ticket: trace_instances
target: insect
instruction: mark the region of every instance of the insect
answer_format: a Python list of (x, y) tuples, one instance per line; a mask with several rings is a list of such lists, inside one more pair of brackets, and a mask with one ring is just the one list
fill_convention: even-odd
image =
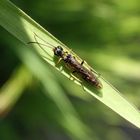
[[(55, 55), (59, 58), (58, 62), (60, 62), (62, 60), (64, 61), (66, 65), (72, 72), (72, 74), (77, 73), (82, 79), (88, 83), (89, 83), (98, 89), (101, 89), (102, 87), (102, 85), (98, 78), (93, 72), (94, 71), (87, 69), (84, 65), (83, 66), (84, 62), (83, 60), (81, 63), (71, 54), (66, 51), (64, 51), (64, 49), (60, 46), (54, 46), (51, 44), (42, 39), (35, 34), (34, 39), (35, 37), (35, 42), (28, 42), (28, 44), (33, 43), (37, 43), (41, 48), (42, 49), (45, 51), (41, 46), (42, 45), (44, 45), (53, 49), (54, 55)], [(37, 37), (46, 43), (46, 44), (43, 44), (38, 42), (36, 37)], [(49, 45), (46, 45), (47, 43)]]

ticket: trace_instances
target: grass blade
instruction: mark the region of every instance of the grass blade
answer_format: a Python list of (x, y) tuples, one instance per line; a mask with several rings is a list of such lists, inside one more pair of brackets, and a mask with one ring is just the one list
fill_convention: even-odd
[[(70, 51), (64, 44), (59, 41), (48, 32), (45, 30), (22, 11), (10, 2), (4, 0), (0, 0), (0, 25), (2, 26), (8, 31), (20, 40), (25, 44), (27, 45), (27, 42), (34, 41), (34, 33), (35, 33), (41, 38), (54, 45), (55, 46), (60, 45), (64, 46), (63, 47), (66, 51)], [(96, 98), (114, 111), (121, 116), (139, 128), (140, 128), (140, 114), (138, 109), (137, 109), (130, 103), (114, 88), (107, 82), (101, 77), (99, 78), (103, 86), (102, 90), (99, 91), (92, 87), (87, 86), (89, 85), (84, 85), (86, 92), (87, 92)], [(60, 71), (60, 69), (59, 68), (55, 66), (54, 55), (52, 50), (42, 45), (43, 49), (47, 52), (45, 52), (41, 49), (40, 49), (38, 45), (34, 45), (37, 51), (41, 56), (45, 56), (45, 60), (51, 65), (58, 70), (67, 77), (68, 77), (69, 79), (70, 75), (67, 71)], [(75, 53), (71, 52), (75, 57), (79, 58)], [(80, 85), (80, 83), (79, 82), (75, 80), (74, 82)], [(44, 43), (46, 42), (39, 40), (39, 42)], [(88, 67), (88, 65), (85, 66)]]
[(32, 81), (32, 77), (31, 73), (29, 73), (25, 67), (22, 66), (18, 68), (11, 77), (4, 85), (0, 90), (0, 116), (2, 116), (6, 115), (16, 102), (19, 98), (23, 92), (26, 87), (27, 89), (27, 87)]

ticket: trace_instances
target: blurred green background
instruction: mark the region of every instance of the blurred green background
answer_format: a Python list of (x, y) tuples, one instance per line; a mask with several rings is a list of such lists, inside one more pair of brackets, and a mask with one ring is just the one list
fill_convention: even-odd
[[(52, 68), (47, 68), (47, 64), (43, 62), (31, 51), (26, 47), (14, 37), (0, 26), (0, 53), (1, 51), (0, 60), (0, 82), (1, 86), (0, 93), (0, 140), (68, 140), (72, 139), (77, 140), (104, 140), (139, 140), (140, 136), (139, 130), (123, 119), (92, 97), (86, 94), (81, 87), (76, 86), (73, 82), (67, 79), (61, 75)], [(113, 1), (109, 0), (100, 1), (96, 0), (39, 0), (41, 1), (26, 0), (22, 1), (16, 0), (11, 1), (18, 6), (46, 29), (70, 48), (72, 49), (98, 71), (122, 93), (125, 97), (127, 99), (139, 108), (140, 104), (139, 100), (140, 96), (140, 27), (140, 6), (138, 0), (117, 0)], [(19, 49), (21, 45), (23, 49)], [(28, 51), (29, 55), (26, 55)]]

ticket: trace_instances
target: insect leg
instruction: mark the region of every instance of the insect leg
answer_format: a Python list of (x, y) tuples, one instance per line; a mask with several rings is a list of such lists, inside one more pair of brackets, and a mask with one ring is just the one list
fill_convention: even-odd
[[(82, 83), (84, 83), (82, 81), (73, 75), (73, 73), (70, 73), (70, 75), (69, 79), (75, 81), (73, 80), (75, 80), (79, 82), (83, 88), (84, 90), (84, 87)], [(73, 79), (71, 79), (71, 78), (72, 78)]]
[(57, 62), (56, 61), (56, 65), (59, 64), (62, 59), (63, 58), (59, 58)]
[(80, 81), (81, 86), (84, 91), (87, 91), (85, 89), (82, 81)]
[[(84, 84), (83, 86), (83, 81), (79, 79), (77, 80), (76, 78), (77, 81), (80, 81), (78, 82), (82, 85), (81, 86), (85, 92)], [(77, 72), (77, 71), (76, 70), (71, 73), (73, 74)]]
[(75, 79), (77, 78), (74, 78), (73, 74), (77, 72), (76, 70), (72, 72), (70, 78), (70, 80), (72, 76), (74, 80)]
[(81, 65), (83, 65), (85, 61), (83, 60), (81, 63)]
[[(75, 79), (76, 81), (76, 79), (72, 73), (70, 73), (69, 81), (70, 80), (74, 80)], [(71, 78), (72, 78), (72, 79), (71, 79)]]
[(90, 70), (91, 71), (98, 75), (99, 78), (101, 75), (101, 74), (96, 71), (91, 67), (89, 66), (87, 62), (83, 60), (81, 63), (82, 66), (85, 62), (88, 66), (89, 67), (91, 68), (89, 68)]
[[(56, 63), (57, 64), (59, 64), (61, 60), (64, 60), (65, 62), (65, 59), (61, 57), (60, 57)], [(68, 54), (67, 50), (66, 52), (63, 53)]]

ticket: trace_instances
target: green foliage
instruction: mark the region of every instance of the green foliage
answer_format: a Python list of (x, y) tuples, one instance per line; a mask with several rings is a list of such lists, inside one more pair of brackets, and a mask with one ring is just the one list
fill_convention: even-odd
[[(65, 40), (69, 40), (69, 42), (76, 42), (71, 45), (76, 47), (72, 49), (80, 53), (85, 55), (86, 61), (87, 59), (92, 63), (94, 61), (97, 66), (105, 71), (109, 71), (110, 81), (115, 82), (117, 87), (122, 88), (132, 98), (137, 99), (136, 93), (138, 92), (139, 84), (138, 85), (139, 77), (139, 72), (140, 68), (137, 58), (139, 58), (137, 38), (139, 34), (138, 26), (139, 20), (137, 16), (137, 5), (135, 1), (132, 2), (133, 4), (128, 3), (128, 5), (121, 5), (117, 2), (112, 3), (110, 2), (95, 2), (91, 3), (87, 1), (76, 2), (72, 1), (66, 1), (61, 0), (61, 4), (53, 4), (56, 2), (48, 1), (47, 5), (42, 1), (35, 3), (28, 3), (28, 6), (37, 9), (35, 15), (47, 21), (44, 25), (57, 34)], [(69, 100), (65, 95), (65, 91), (84, 99), (91, 100), (91, 97), (86, 94), (81, 94), (82, 90), (80, 90), (74, 85), (71, 84), (74, 82), (59, 77), (59, 73), (57, 73), (50, 68), (46, 69), (46, 64), (42, 63), (30, 50), (26, 42), (34, 41), (34, 32), (40, 37), (55, 46), (60, 44), (68, 51), (70, 51), (67, 47), (47, 32), (25, 14), (9, 2), (2, 0), (0, 2), (0, 24), (7, 30), (25, 44), (27, 48), (21, 47), (15, 43), (11, 46), (18, 46), (13, 49), (32, 73), (41, 83), (45, 93), (56, 105), (60, 111), (55, 113), (55, 109), (50, 106), (48, 108), (52, 109), (51, 117), (56, 116), (54, 119), (70, 136), (74, 139), (98, 139), (97, 133), (101, 137), (105, 139), (104, 135), (106, 135), (106, 131), (104, 126), (102, 126), (102, 122), (100, 128), (98, 123), (94, 128), (97, 134), (93, 134), (82, 121)], [(103, 85), (103, 89), (99, 91), (85, 84), (86, 91), (95, 97), (120, 115), (138, 127), (140, 127), (140, 116), (138, 111), (120, 95), (118, 91), (116, 90), (101, 77), (99, 78)], [(49, 63), (58, 70), (61, 68), (56, 67), (52, 50), (42, 45), (42, 47), (49, 53), (46, 53), (40, 49), (38, 45), (34, 45), (37, 51)], [(105, 120), (110, 124), (115, 125), (119, 124), (124, 125), (119, 122), (114, 120), (115, 116), (109, 118), (103, 116), (108, 116), (107, 109), (98, 109), (98, 104), (97, 106), (93, 103), (95, 111), (101, 110), (104, 115), (97, 115), (96, 119)], [(80, 108), (83, 113), (88, 112), (92, 112), (87, 105), (82, 106), (77, 103), (79, 112), (80, 114)], [(30, 119), (35, 117), (32, 117), (24, 120), (28, 124), (35, 122)], [(25, 114), (35, 114), (29, 111), (33, 108), (23, 114), (21, 110), (20, 114), (26, 118)], [(61, 71), (65, 76), (70, 77), (69, 73), (66, 71)], [(84, 118), (89, 118), (93, 120), (94, 117), (92, 113)], [(20, 86), (20, 82), (17, 82), (17, 85), (22, 88), (26, 88), (26, 84)], [(19, 95), (12, 95), (16, 100), (22, 92), (17, 92)], [(45, 108), (49, 103), (43, 107), (40, 107), (42, 111), (47, 112)], [(16, 101), (12, 99), (8, 102), (13, 104)], [(44, 44), (45, 42), (38, 38), (38, 41)], [(131, 92), (135, 90), (135, 95), (131, 96)], [(111, 139), (111, 135), (108, 135), (106, 139)], [(70, 27), (69, 34), (65, 33)], [(127, 15), (133, 11), (134, 11), (132, 15)], [(76, 54), (72, 52), (74, 56), (78, 57)], [(90, 46), (94, 43), (94, 48)], [(16, 110), (19, 112), (20, 108)], [(47, 120), (49, 116), (47, 113)], [(100, 131), (102, 127), (104, 130)], [(7, 37), (6, 40), (10, 40)], [(102, 74), (106, 76), (106, 73)], [(133, 89), (130, 87), (136, 87)], [(120, 135), (120, 139), (123, 139)], [(76, 81), (76, 83), (81, 84)], [(41, 118), (39, 119), (45, 121)], [(18, 73), (16, 77), (18, 77)]]

